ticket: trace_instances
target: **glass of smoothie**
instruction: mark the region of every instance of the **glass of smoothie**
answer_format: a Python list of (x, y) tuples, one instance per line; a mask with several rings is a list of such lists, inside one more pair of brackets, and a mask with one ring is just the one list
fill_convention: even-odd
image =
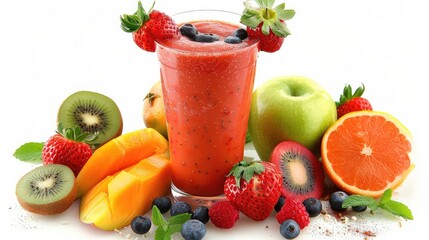
[(230, 36), (237, 34), (236, 30), (244, 27), (239, 25), (240, 15), (224, 11), (208, 10), (196, 10), (173, 15), (173, 19), (182, 27), (185, 23), (191, 30), (172, 39), (158, 41), (156, 50), (160, 65), (161, 80), (166, 114), (172, 172), (172, 195), (176, 200), (195, 201), (208, 203), (222, 198), (224, 182), (228, 173), (235, 164), (243, 159), (245, 140), (254, 81), (258, 51), (257, 41), (240, 36), (240, 42), (235, 37), (232, 41)]

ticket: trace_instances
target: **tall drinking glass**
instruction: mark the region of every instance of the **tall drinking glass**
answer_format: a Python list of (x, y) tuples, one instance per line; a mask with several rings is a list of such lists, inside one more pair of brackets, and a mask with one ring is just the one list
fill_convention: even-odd
[(218, 37), (219, 41), (209, 42), (198, 42), (181, 35), (177, 38), (157, 42), (157, 54), (160, 64), (161, 79), (167, 122), (172, 173), (172, 196), (179, 200), (198, 202), (203, 201), (213, 201), (222, 197), (224, 181), (232, 166), (243, 159), (244, 147), (254, 81), (258, 51), (257, 42), (246, 39), (237, 44), (225, 43), (224, 38), (240, 27), (238, 14), (223, 11), (207, 10), (198, 10), (172, 15), (177, 24), (191, 23), (198, 29), (199, 34), (206, 33)]

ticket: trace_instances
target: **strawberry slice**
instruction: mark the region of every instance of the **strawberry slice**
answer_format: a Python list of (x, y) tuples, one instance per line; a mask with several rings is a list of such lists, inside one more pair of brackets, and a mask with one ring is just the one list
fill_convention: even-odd
[(245, 1), (245, 9), (241, 17), (240, 22), (247, 26), (248, 35), (250, 39), (259, 39), (259, 50), (272, 53), (278, 51), (283, 44), (284, 40), (290, 33), (285, 21), (291, 19), (295, 15), (295, 11), (290, 9), (285, 9), (285, 2), (273, 7), (275, 0), (254, 0), (257, 4), (257, 6), (252, 5), (252, 1)]
[(142, 5), (141, 1), (139, 1), (137, 10), (133, 15), (123, 14), (121, 17), (121, 27), (123, 31), (133, 34), (133, 39), (137, 46), (146, 51), (150, 52), (154, 52), (156, 48), (155, 40), (158, 40), (172, 38), (177, 35), (179, 31), (178, 27), (172, 18), (166, 14), (162, 12), (153, 9), (155, 1), (148, 12), (145, 11)]

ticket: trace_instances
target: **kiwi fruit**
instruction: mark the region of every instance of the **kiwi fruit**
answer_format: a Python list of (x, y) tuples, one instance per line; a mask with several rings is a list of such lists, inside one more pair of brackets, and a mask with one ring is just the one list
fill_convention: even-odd
[(310, 150), (300, 143), (293, 141), (283, 141), (276, 146), (271, 154), (270, 161), (273, 162), (282, 174), (282, 196), (286, 197), (292, 197), (301, 202), (310, 197), (319, 199), (322, 195), (324, 190), (324, 173), (322, 164)]
[(30, 171), (20, 178), (16, 186), (16, 195), (19, 203), (24, 209), (30, 212), (43, 215), (52, 215), (61, 213), (68, 209), (76, 198), (77, 190), (75, 182), (75, 176), (72, 170), (67, 166), (59, 164), (49, 164), (37, 167)]
[(122, 134), (123, 123), (121, 113), (116, 103), (110, 98), (100, 93), (88, 91), (79, 91), (72, 94), (65, 99), (60, 106), (57, 118), (57, 124), (61, 123), (64, 128), (74, 128), (78, 125), (82, 131), (93, 133), (98, 132), (98, 137), (90, 143), (96, 148), (102, 145), (108, 141)]

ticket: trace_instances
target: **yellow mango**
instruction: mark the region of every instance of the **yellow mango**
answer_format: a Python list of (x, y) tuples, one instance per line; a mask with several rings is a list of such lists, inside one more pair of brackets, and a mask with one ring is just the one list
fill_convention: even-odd
[(93, 224), (99, 228), (105, 230), (110, 230), (119, 229), (129, 225), (134, 217), (147, 213), (151, 207), (152, 201), (156, 198), (167, 194), (170, 188), (171, 179), (170, 166), (168, 155), (164, 153), (151, 156), (111, 176), (107, 177), (82, 196), (80, 204), (80, 218), (82, 222), (89, 224)]
[(142, 129), (127, 133), (111, 140), (95, 150), (93, 154), (81, 170), (76, 179), (77, 191), (77, 198), (79, 198), (106, 177), (114, 174), (137, 163), (141, 160), (153, 155), (166, 152), (168, 151), (168, 141), (157, 131), (151, 128)]

